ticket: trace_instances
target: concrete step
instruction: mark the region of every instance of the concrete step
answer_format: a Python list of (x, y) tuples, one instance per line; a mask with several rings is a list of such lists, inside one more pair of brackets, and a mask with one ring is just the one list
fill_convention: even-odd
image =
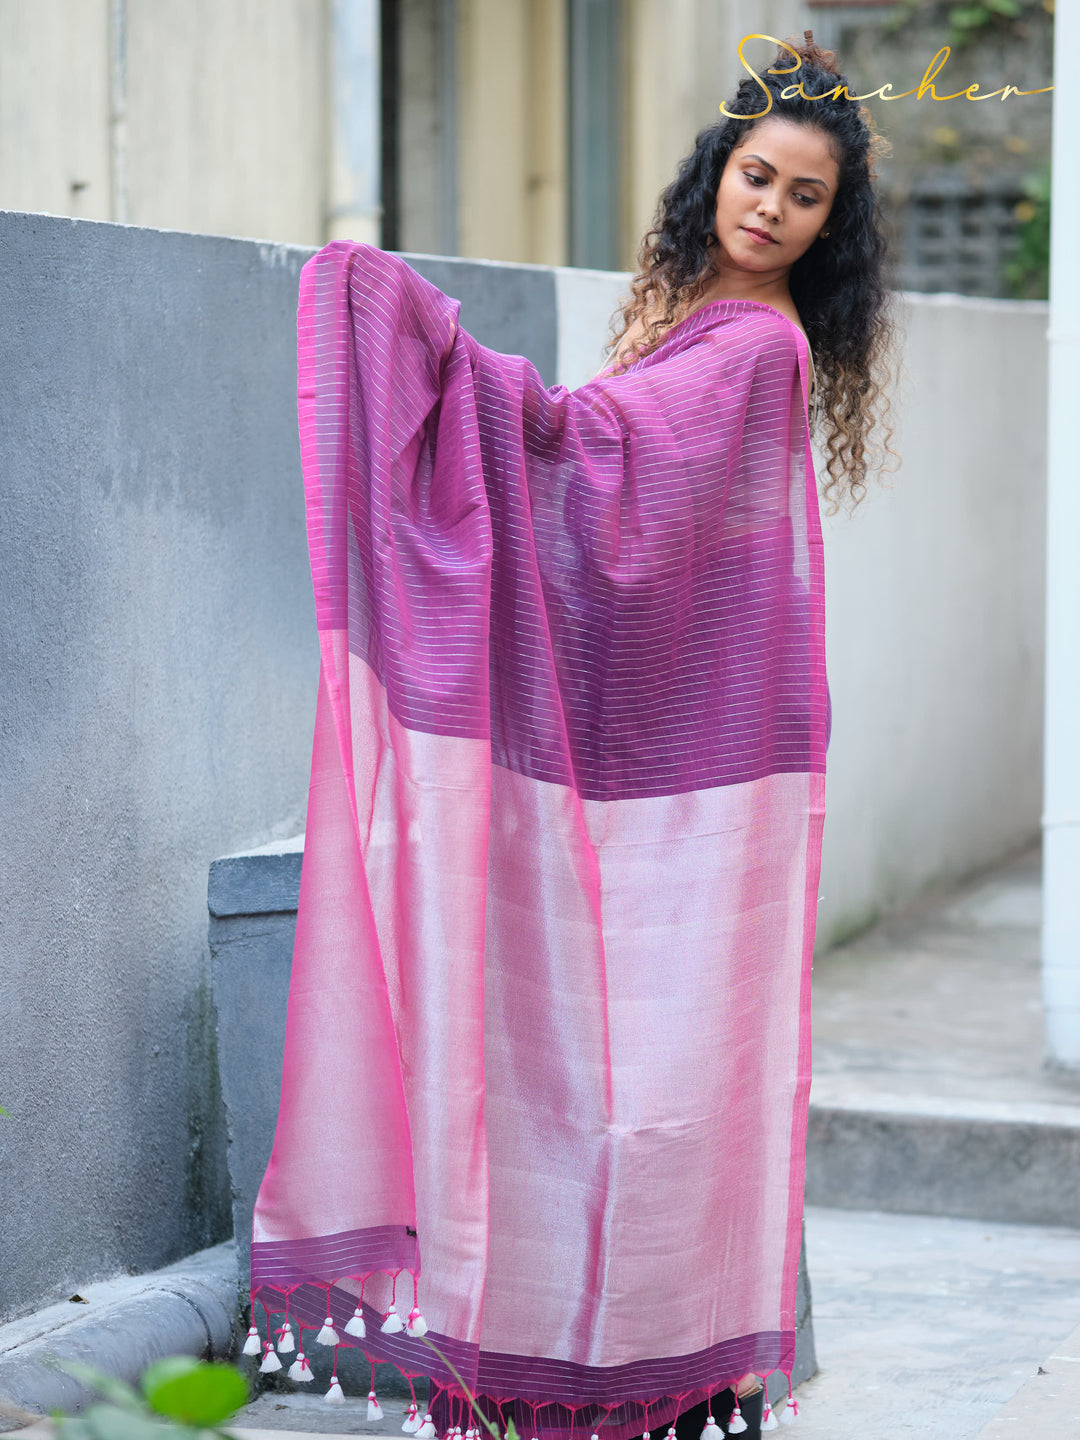
[(1039, 943), (1041, 900), (1039, 851), (1032, 849), (955, 890), (912, 907), (817, 960), (813, 979), (814, 1067), (807, 1155), (807, 1197), (809, 1204), (969, 1217), (1032, 1224), (1080, 1226), (1080, 1093), (1074, 1079), (1055, 1075), (1044, 1066)]

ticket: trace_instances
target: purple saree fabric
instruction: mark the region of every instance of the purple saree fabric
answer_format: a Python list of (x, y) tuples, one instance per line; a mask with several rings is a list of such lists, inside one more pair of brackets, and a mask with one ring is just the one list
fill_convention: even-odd
[[(826, 735), (821, 537), (806, 418), (807, 342), (779, 312), (751, 301), (712, 302), (672, 328), (654, 354), (575, 389), (546, 386), (529, 360), (488, 350), (457, 325), (460, 306), (395, 256), (368, 245), (333, 242), (304, 266), (299, 313), (299, 421), (322, 662), (279, 1122), (255, 1217), (251, 1289), (269, 1312), (303, 1331), (331, 1317), (339, 1339), (436, 1382), (441, 1424), (465, 1424), (459, 1381), (420, 1337), (380, 1329), (388, 1310), (424, 1315), (433, 1342), (469, 1386), (525, 1433), (636, 1435), (749, 1371), (791, 1371), (810, 1065), (809, 981), (820, 857)], [(343, 1328), (358, 1308), (367, 1334), (357, 1342)]]

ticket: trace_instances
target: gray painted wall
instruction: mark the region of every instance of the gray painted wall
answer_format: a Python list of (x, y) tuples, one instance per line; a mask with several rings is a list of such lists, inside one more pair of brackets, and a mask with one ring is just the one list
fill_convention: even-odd
[(0, 1099), (11, 1115), (0, 1123), (0, 1317), (8, 1317), (105, 1275), (154, 1267), (229, 1235), (230, 1227), (209, 987), (205, 899), (206, 866), (222, 850), (296, 828), (304, 813), (317, 660), (295, 432), (293, 316), (302, 250), (6, 212), (0, 216), (0, 324), (4, 403), (0, 420), (0, 653), (2, 657), (0, 789), (6, 848), (0, 904)]
[[(0, 664), (0, 797), (7, 841), (0, 899), (0, 1102), (11, 1114), (0, 1122), (0, 1321), (101, 1277), (155, 1267), (230, 1234), (231, 1219), (209, 982), (205, 877), (214, 856), (297, 832), (304, 820), (318, 662), (295, 423), (295, 302), (306, 249), (0, 211)], [(463, 321), (482, 342), (532, 356), (550, 384), (556, 378), (553, 272), (415, 256), (417, 266), (463, 302)]]

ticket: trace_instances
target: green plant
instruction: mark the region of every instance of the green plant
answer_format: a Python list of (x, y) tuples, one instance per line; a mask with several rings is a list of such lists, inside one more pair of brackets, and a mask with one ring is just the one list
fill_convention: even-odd
[(81, 1362), (57, 1362), (60, 1368), (99, 1394), (103, 1399), (77, 1416), (53, 1415), (59, 1440), (165, 1440), (168, 1436), (228, 1435), (220, 1426), (248, 1400), (248, 1384), (243, 1374), (232, 1366), (180, 1356), (165, 1358), (148, 1367), (140, 1379), (141, 1394), (123, 1382)]
[(1050, 230), (1051, 198), (1051, 171), (1048, 163), (1038, 171), (1024, 178), (1023, 187), (1026, 198), (1016, 206), (1015, 213), (1020, 222), (1017, 234), (1017, 246), (1013, 255), (1003, 268), (1003, 275), (1010, 294), (1015, 299), (1047, 299), (1049, 294)]
[(948, 43), (955, 48), (959, 48), (975, 38), (980, 32), (1004, 21), (1016, 20), (1022, 16), (1024, 7), (1016, 0), (976, 0), (976, 2), (951, 7), (948, 13)]

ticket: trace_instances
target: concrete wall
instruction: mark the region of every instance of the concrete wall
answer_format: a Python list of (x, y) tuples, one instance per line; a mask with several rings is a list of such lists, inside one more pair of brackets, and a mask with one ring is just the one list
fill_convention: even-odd
[(0, 1320), (119, 1270), (151, 1268), (226, 1236), (231, 1230), (209, 989), (205, 889), (208, 863), (224, 850), (294, 831), (304, 818), (317, 659), (295, 428), (294, 312), (302, 252), (228, 240), (44, 217), (0, 214), (0, 324), (4, 403), (0, 410), (0, 625), (4, 683), (0, 690), (0, 803), (5, 825), (4, 885), (0, 889), (0, 1100), (11, 1116), (0, 1120)]
[[(297, 833), (303, 825), (317, 666), (295, 429), (294, 315), (302, 249), (37, 216), (0, 214), (0, 307), (5, 403), (0, 413), (0, 643), (6, 683), (0, 693), (0, 799), (7, 829), (0, 946), (0, 1104), (4, 1163), (0, 1170), (0, 1319), (102, 1276), (162, 1264), (228, 1233), (230, 1218), (209, 989), (205, 876), (212, 858)], [(889, 491), (874, 492), (854, 519), (828, 520), (829, 671), (835, 708), (820, 935), (824, 943), (937, 880), (965, 873), (1025, 842), (1038, 828), (1045, 312), (1041, 305), (920, 298), (908, 301), (907, 382), (898, 413), (905, 467)], [(409, 255), (414, 266), (462, 302), (462, 323), (487, 345), (532, 357), (547, 383), (579, 384), (598, 369), (607, 321), (626, 276)]]

